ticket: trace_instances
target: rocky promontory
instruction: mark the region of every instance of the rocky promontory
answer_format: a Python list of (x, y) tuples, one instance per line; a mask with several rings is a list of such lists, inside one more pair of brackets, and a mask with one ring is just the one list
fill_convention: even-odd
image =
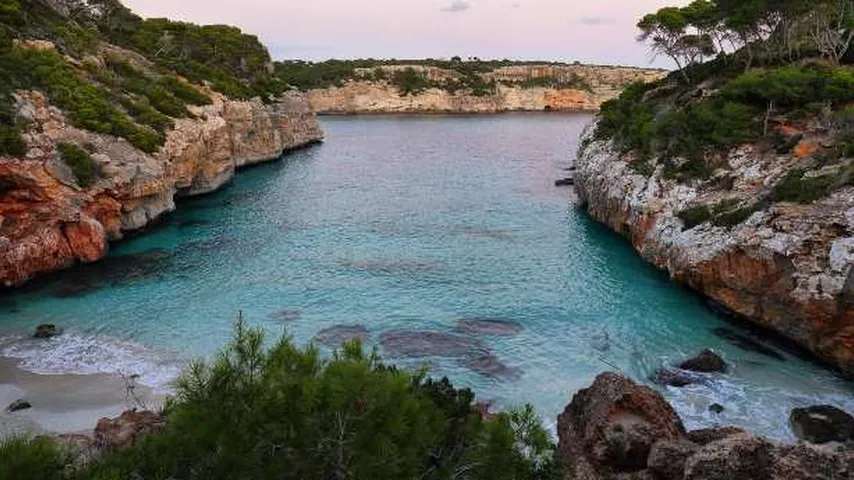
[[(162, 148), (154, 154), (146, 154), (122, 139), (73, 127), (67, 123), (62, 111), (53, 107), (42, 93), (20, 91), (18, 95), (20, 113), (30, 120), (31, 127), (25, 135), (29, 150), (24, 158), (0, 157), (0, 283), (7, 287), (21, 284), (40, 274), (69, 267), (78, 262), (94, 262), (107, 254), (109, 242), (123, 238), (126, 233), (143, 228), (175, 208), (175, 198), (211, 192), (229, 181), (239, 167), (278, 158), (284, 152), (322, 140), (323, 133), (305, 98), (298, 94), (290, 94), (270, 106), (258, 101), (235, 101), (214, 93), (212, 105), (192, 108), (195, 118), (178, 120)], [(71, 172), (58, 158), (56, 144), (69, 141), (86, 146), (100, 173), (96, 182), (85, 189), (78, 186)]]
[[(357, 68), (352, 78), (338, 86), (308, 90), (312, 108), (322, 114), (393, 113), (490, 113), (510, 111), (597, 111), (602, 103), (618, 96), (626, 85), (636, 82), (647, 82), (661, 78), (666, 72), (661, 70), (611, 66), (567, 65), (518, 65), (501, 67), (475, 75), (484, 87), (477, 92), (464, 88), (448, 88), (444, 86), (461, 80), (463, 76), (458, 70), (422, 65), (384, 65), (375, 69)], [(404, 92), (394, 81), (395, 76), (407, 71), (431, 83), (415, 92)]]
[(780, 126), (780, 134), (797, 139), (787, 151), (770, 149), (760, 144), (744, 144), (727, 155), (718, 170), (707, 178), (689, 181), (675, 177), (665, 160), (651, 160), (648, 167), (638, 168), (638, 156), (624, 151), (613, 142), (595, 137), (596, 124), (587, 128), (576, 162), (575, 187), (590, 216), (626, 237), (645, 259), (669, 273), (673, 279), (689, 286), (733, 312), (792, 340), (849, 375), (854, 375), (854, 186), (844, 186), (820, 195), (808, 202), (787, 199), (779, 185), (797, 173), (805, 178), (834, 178), (850, 168), (848, 159), (825, 167), (811, 162), (810, 156), (823, 143), (834, 142), (827, 134), (816, 130), (792, 132), (792, 127)]

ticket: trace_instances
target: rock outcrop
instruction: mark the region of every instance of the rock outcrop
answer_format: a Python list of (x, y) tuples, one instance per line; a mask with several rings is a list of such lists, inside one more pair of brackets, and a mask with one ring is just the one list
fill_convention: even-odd
[(559, 442), (556, 457), (567, 469), (565, 478), (575, 480), (621, 479), (700, 480), (761, 479), (769, 480), (846, 479), (854, 475), (854, 453), (849, 449), (837, 449), (806, 444), (780, 445), (733, 428), (686, 432), (680, 418), (659, 394), (648, 387), (640, 386), (618, 374), (605, 373), (598, 376), (591, 386), (578, 392), (558, 419)]
[[(800, 151), (827, 139), (802, 137), (792, 153), (763, 152), (755, 145), (746, 145), (735, 150), (726, 158), (727, 168), (719, 170), (705, 182), (681, 182), (667, 177), (663, 163), (655, 163), (651, 172), (637, 172), (632, 165), (633, 155), (621, 153), (611, 142), (594, 139), (592, 124), (583, 135), (574, 177), (579, 198), (593, 218), (628, 238), (634, 247), (646, 260), (669, 272), (672, 278), (691, 287), (735, 313), (792, 340), (850, 376), (854, 374), (854, 187), (846, 186), (810, 203), (761, 201), (776, 184), (798, 165), (802, 157)], [(745, 205), (743, 221), (719, 225), (709, 221), (687, 226), (679, 214), (692, 207), (705, 206), (714, 211), (716, 205)], [(841, 169), (844, 163), (826, 168)]]
[[(480, 75), (487, 81), (495, 81), (497, 85), (494, 93), (478, 96), (462, 90), (454, 92), (438, 88), (430, 88), (417, 94), (405, 95), (389, 82), (370, 79), (357, 79), (346, 82), (343, 86), (311, 90), (309, 94), (312, 108), (319, 113), (334, 114), (379, 113), (488, 113), (510, 111), (596, 111), (602, 103), (618, 96), (625, 86), (636, 81), (648, 82), (663, 77), (666, 72), (661, 70), (619, 67), (576, 65), (569, 66), (526, 65), (505, 67)], [(404, 68), (412, 68), (431, 81), (442, 81), (459, 77), (457, 72), (434, 67), (392, 65), (381, 67), (389, 76)], [(558, 83), (575, 78), (589, 88), (571, 87), (525, 86), (525, 82), (539, 78), (552, 78)], [(357, 69), (356, 76), (369, 74), (371, 69)]]
[[(304, 96), (296, 93), (286, 95), (277, 103), (267, 105), (259, 101), (234, 101), (211, 91), (212, 105), (190, 108), (195, 118), (177, 119), (163, 146), (157, 153), (149, 155), (135, 148), (125, 140), (76, 128), (70, 125), (61, 111), (51, 106), (44, 94), (33, 91), (18, 91), (18, 114), (29, 121), (29, 129), (23, 136), (29, 148), (25, 158), (0, 157), (0, 287), (18, 286), (40, 274), (69, 267), (78, 262), (93, 262), (107, 255), (109, 242), (120, 239), (128, 232), (143, 228), (175, 208), (175, 198), (211, 192), (229, 181), (239, 167), (277, 158), (287, 151), (322, 140), (323, 133)], [(100, 172), (97, 181), (87, 188), (79, 188), (72, 173), (59, 159), (56, 148), (58, 142), (72, 142), (87, 149)]]

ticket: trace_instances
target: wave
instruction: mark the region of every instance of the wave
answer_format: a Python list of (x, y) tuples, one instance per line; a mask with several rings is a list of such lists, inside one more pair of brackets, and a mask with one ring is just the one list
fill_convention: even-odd
[(159, 393), (168, 393), (171, 383), (180, 373), (187, 362), (177, 356), (155, 350), (133, 342), (126, 341), (103, 335), (90, 335), (75, 333), (66, 333), (49, 339), (37, 339), (20, 335), (0, 336), (0, 356), (12, 358), (20, 360), (19, 368), (32, 373), (46, 375), (79, 374), (105, 374), (138, 375), (137, 382), (152, 388)]

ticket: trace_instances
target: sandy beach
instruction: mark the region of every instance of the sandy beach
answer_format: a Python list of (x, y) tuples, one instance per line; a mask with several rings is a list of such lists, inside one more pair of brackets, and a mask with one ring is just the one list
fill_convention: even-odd
[[(0, 356), (0, 437), (21, 433), (63, 433), (91, 431), (101, 417), (113, 417), (136, 404), (127, 391), (127, 384), (121, 376), (108, 374), (65, 374), (53, 375), (35, 374), (19, 368), (20, 360)], [(134, 390), (137, 397), (150, 407), (156, 407), (161, 404), (163, 397), (155, 395), (150, 388), (138, 385)], [(13, 412), (6, 411), (7, 406), (17, 399), (24, 399), (32, 404), (32, 408)]]

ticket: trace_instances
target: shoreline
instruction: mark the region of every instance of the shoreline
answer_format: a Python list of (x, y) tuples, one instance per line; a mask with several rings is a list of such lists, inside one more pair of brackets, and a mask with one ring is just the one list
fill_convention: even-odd
[[(16, 434), (38, 434), (91, 433), (100, 418), (114, 417), (135, 406), (127, 391), (127, 384), (121, 376), (113, 374), (40, 374), (30, 372), (20, 367), (21, 359), (0, 356), (0, 434), (0, 439)], [(158, 409), (165, 399), (164, 395), (155, 394), (152, 388), (137, 384), (134, 389), (135, 395), (150, 409)], [(33, 407), (15, 412), (6, 411), (7, 405), (19, 399), (26, 399)]]

